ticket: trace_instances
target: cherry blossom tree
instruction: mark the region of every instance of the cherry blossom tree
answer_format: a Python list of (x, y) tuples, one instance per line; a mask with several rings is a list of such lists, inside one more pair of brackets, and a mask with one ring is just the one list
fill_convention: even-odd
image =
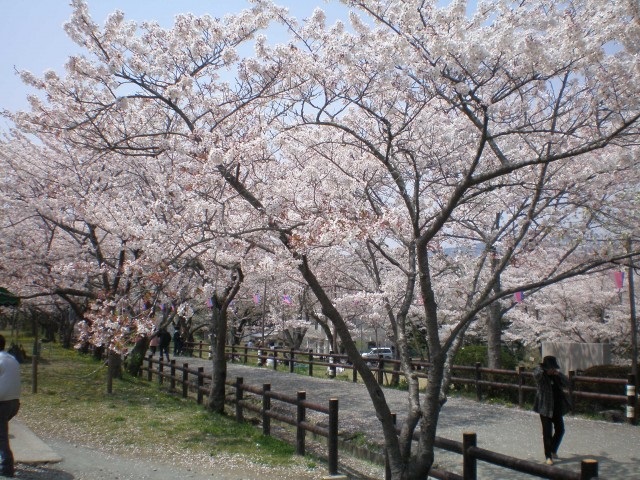
[(581, 343), (609, 343), (619, 359), (628, 355), (630, 332), (628, 313), (628, 307), (623, 300), (623, 290), (618, 290), (609, 272), (603, 272), (596, 275), (571, 279), (544, 289), (527, 298), (509, 314), (512, 321), (508, 331), (511, 338), (517, 338), (526, 344), (535, 345), (541, 341), (569, 341)]
[[(227, 310), (243, 278), (240, 260), (251, 247), (244, 243), (239, 253), (233, 239), (238, 237), (243, 229), (251, 230), (252, 218), (233, 206), (235, 192), (224, 183), (238, 184), (237, 173), (221, 166), (225, 156), (236, 157), (235, 142), (251, 143), (261, 125), (233, 123), (231, 117), (242, 109), (251, 114), (253, 100), (262, 96), (262, 89), (254, 90), (249, 78), (252, 74), (267, 84), (276, 72), (251, 68), (239, 63), (236, 49), (268, 24), (271, 13), (268, 5), (257, 4), (253, 9), (220, 20), (208, 16), (178, 15), (173, 29), (167, 30), (152, 22), (139, 25), (125, 21), (121, 11), (110, 15), (103, 29), (94, 23), (84, 2), (74, 1), (74, 15), (65, 27), (70, 37), (86, 49), (91, 57), (77, 56), (69, 59), (65, 78), (48, 71), (43, 81), (25, 71), (22, 79), (47, 93), (47, 102), (31, 97), (32, 112), (14, 115), (13, 119), (27, 134), (55, 138), (72, 148), (86, 150), (99, 155), (120, 155), (123, 163), (137, 162), (137, 170), (142, 177), (149, 171), (149, 187), (157, 190), (157, 200), (141, 207), (155, 209), (156, 218), (142, 224), (136, 238), (144, 242), (145, 257), (158, 268), (146, 270), (148, 279), (151, 271), (159, 283), (164, 285), (168, 272), (179, 273), (185, 269), (200, 273), (209, 267), (199, 288), (202, 294), (212, 302), (212, 346), (214, 353), (214, 381), (210, 404), (222, 405), (225, 375), (224, 348), (227, 326)], [(232, 272), (217, 289), (211, 280), (220, 270)], [(235, 69), (237, 82), (233, 84), (220, 80), (221, 72)], [(224, 175), (216, 181), (201, 173), (210, 169)], [(226, 247), (216, 241), (227, 236)], [(168, 292), (170, 299), (181, 292)], [(232, 217), (225, 212), (236, 212)]]
[[(625, 81), (624, 70), (634, 67), (638, 23), (630, 4), (622, 2), (604, 11), (592, 1), (569, 5), (551, 2), (485, 3), (468, 19), (464, 1), (439, 10), (433, 2), (350, 1), (381, 25), (376, 29), (352, 15), (352, 34), (339, 24), (326, 28), (321, 10), (300, 28), (290, 23), (300, 42), (260, 52), (266, 58), (290, 59), (285, 81), (301, 87), (289, 91), (282, 131), (300, 145), (299, 152), (316, 151), (339, 180), (325, 174), (323, 190), (316, 184), (318, 176), (307, 174), (307, 186), (323, 201), (310, 205), (307, 215), (322, 219), (309, 222), (282, 240), (300, 262), (300, 271), (331, 320), (365, 382), (382, 423), (393, 478), (422, 478), (431, 466), (447, 358), (478, 313), (517, 292), (532, 290), (587, 271), (626, 255), (623, 251), (602, 252), (591, 247), (586, 237), (592, 222), (589, 212), (564, 201), (573, 187), (593, 188), (593, 178), (582, 174), (602, 157), (631, 165), (638, 125), (637, 87)], [(393, 331), (409, 388), (409, 410), (398, 438), (384, 396), (359, 357), (342, 316), (308, 262), (321, 243), (345, 248), (346, 238), (366, 225), (377, 260), (389, 264), (406, 283), (394, 319)], [(432, 363), (424, 401), (419, 397), (417, 381), (410, 371), (406, 341), (406, 314), (416, 286), (424, 306), (424, 327)], [(533, 255), (548, 261), (532, 276), (497, 287), (497, 281), (516, 259)], [(490, 247), (478, 255), (468, 255), (478, 242), (478, 227), (465, 222), (475, 214), (488, 214), (480, 229)], [(350, 205), (334, 208), (330, 183)], [(412, 455), (411, 440), (418, 426), (419, 445)], [(620, 48), (614, 56), (603, 48), (614, 41)], [(450, 246), (458, 250), (455, 255), (438, 254)], [(296, 164), (293, 153), (288, 152), (290, 169)], [(601, 31), (602, 20), (616, 28)], [(388, 295), (384, 304), (388, 312), (393, 304)], [(558, 254), (544, 256), (553, 244)], [(317, 230), (329, 233), (320, 239), (313, 233)], [(349, 229), (336, 225), (350, 219)], [(381, 289), (383, 294), (392, 291), (386, 283)], [(498, 227), (490, 234), (492, 221)]]
[[(11, 267), (13, 280), (19, 287), (22, 298), (59, 298), (68, 304), (78, 319), (83, 317), (91, 302), (99, 301), (104, 305), (109, 304), (130, 290), (131, 282), (126, 272), (126, 266), (135, 255), (135, 250), (127, 248), (125, 237), (114, 226), (113, 222), (103, 217), (96, 207), (114, 192), (108, 179), (101, 182), (96, 176), (88, 174), (88, 169), (80, 166), (84, 161), (90, 170), (94, 164), (89, 157), (78, 158), (75, 154), (57, 145), (36, 146), (18, 134), (11, 142), (3, 145), (3, 177), (10, 182), (3, 190), (5, 205), (10, 206), (12, 214), (4, 228), (7, 233), (3, 247), (6, 261), (16, 262)], [(108, 345), (109, 341), (95, 343)]]
[[(339, 23), (327, 27), (321, 9), (302, 24), (266, 2), (256, 1), (252, 10), (222, 20), (182, 15), (170, 31), (149, 23), (137, 26), (116, 12), (101, 29), (90, 18), (85, 4), (76, 0), (67, 31), (91, 56), (70, 58), (65, 78), (49, 72), (42, 81), (25, 73), (22, 78), (48, 94), (46, 102), (32, 98), (32, 111), (12, 117), (26, 134), (55, 137), (74, 147), (139, 159), (146, 169), (171, 164), (179, 173), (167, 183), (167, 198), (178, 195), (184, 208), (176, 253), (232, 272), (216, 291), (215, 325), (220, 327), (250, 260), (260, 262), (261, 251), (310, 291), (366, 385), (381, 424), (393, 479), (425, 478), (434, 460), (434, 443), (440, 408), (446, 400), (446, 365), (468, 329), (483, 311), (521, 291), (531, 292), (639, 253), (594, 247), (595, 218), (587, 201), (577, 202), (580, 193), (598, 190), (605, 168), (637, 174), (638, 86), (630, 72), (637, 72), (638, 9), (629, 1), (610, 2), (534, 0), (527, 2), (485, 1), (469, 16), (464, 0), (440, 9), (435, 1), (351, 0), (347, 3), (365, 16), (351, 15), (351, 28)], [(349, 319), (355, 304), (364, 305), (369, 319), (387, 325), (409, 387), (407, 407), (399, 436), (381, 387), (359, 353)], [(237, 47), (274, 19), (284, 22), (293, 34), (288, 44), (275, 46), (256, 36), (256, 59), (238, 59)], [(423, 397), (409, 363), (409, 337), (421, 331), (430, 356), (429, 381)], [(323, 259), (359, 258), (366, 276), (337, 291), (335, 270), (324, 268)], [(637, 223), (631, 218), (625, 233), (637, 237)], [(223, 80), (220, 73), (227, 68), (235, 74), (232, 82)], [(520, 265), (536, 264), (525, 272)]]

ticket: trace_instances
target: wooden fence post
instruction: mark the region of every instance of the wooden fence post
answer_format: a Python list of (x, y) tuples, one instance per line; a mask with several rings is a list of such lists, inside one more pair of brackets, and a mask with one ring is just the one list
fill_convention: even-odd
[(303, 456), (305, 455), (305, 435), (306, 431), (301, 424), (306, 421), (306, 408), (303, 404), (304, 400), (306, 400), (306, 391), (298, 391), (296, 404), (297, 408), (296, 427), (296, 454)]
[(329, 353), (331, 355), (328, 357), (329, 363), (329, 377), (331, 378), (335, 378), (336, 374), (336, 367), (334, 363), (334, 356), (333, 358), (334, 351), (331, 350)]
[(477, 443), (477, 438), (476, 433), (469, 432), (465, 432), (463, 435), (463, 480), (477, 480), (477, 460), (467, 452), (470, 447), (475, 447)]
[(204, 385), (204, 367), (198, 367), (197, 374), (197, 404), (202, 404), (203, 402), (203, 395), (202, 388)]
[(628, 377), (626, 388), (627, 401), (626, 412), (627, 422), (635, 426), (637, 422), (637, 417), (636, 410), (637, 404), (636, 381), (635, 375), (631, 374)]
[(480, 382), (481, 380), (481, 363), (476, 361), (475, 366), (475, 384), (477, 401), (481, 401), (482, 399), (482, 391)]
[(338, 475), (338, 410), (339, 406), (337, 398), (331, 398), (329, 401), (329, 414), (328, 437), (328, 467), (330, 475)]
[(269, 414), (271, 407), (271, 396), (268, 394), (271, 390), (271, 384), (263, 384), (263, 400), (262, 417), (263, 431), (263, 435), (270, 436), (270, 418)]
[(182, 397), (187, 399), (188, 395), (188, 363), (183, 363), (182, 380)]
[(243, 377), (237, 377), (235, 385), (236, 393), (235, 397), (236, 397), (235, 403), (236, 405), (236, 414), (235, 412), (236, 421), (240, 423), (243, 422), (243, 410), (242, 406), (243, 396)]
[(518, 402), (519, 408), (523, 408), (524, 402), (524, 388), (523, 390), (524, 382), (524, 377), (523, 373), (524, 371), (524, 367), (520, 366), (517, 367), (518, 381)]
[(294, 373), (295, 359), (295, 351), (292, 347), (290, 350), (289, 357), (289, 371), (290, 373)]
[(113, 353), (110, 349), (107, 354), (107, 394), (112, 394), (113, 390), (113, 370), (114, 366)]
[(309, 349), (309, 355), (308, 362), (309, 360), (308, 367), (308, 375), (312, 377), (313, 377), (313, 350), (311, 349)]
[(278, 362), (277, 357), (277, 352), (274, 347), (273, 354), (273, 370), (276, 371), (277, 371), (277, 366)]
[(175, 391), (176, 379), (176, 370), (175, 359), (174, 359), (170, 361), (170, 389), (171, 391)]
[(249, 350), (247, 346), (245, 346), (244, 349), (243, 364), (245, 364), (246, 366), (248, 359), (248, 352)]
[(34, 345), (34, 353), (32, 356), (32, 393), (36, 395), (38, 388), (38, 356), (35, 352), (37, 351), (37, 345), (38, 344)]
[(378, 360), (377, 367), (378, 368), (377, 373), (377, 382), (379, 385), (383, 385), (384, 381), (384, 376), (383, 372), (384, 368), (384, 361), (382, 357), (383, 356), (378, 356)]
[[(391, 478), (391, 467), (390, 469), (388, 450), (385, 448), (384, 454), (385, 458), (385, 480), (390, 480)], [(394, 425), (396, 424), (397, 420), (397, 415), (396, 413), (392, 413), (392, 420)]]
[(575, 387), (575, 379), (576, 373), (574, 370), (570, 370), (569, 373), (568, 377), (569, 383), (568, 387), (569, 391), (569, 396), (571, 408), (572, 411), (575, 407), (575, 397), (574, 393)]
[(158, 363), (158, 382), (159, 384), (163, 384), (163, 372), (164, 362), (162, 358), (163, 357), (161, 357)]
[(147, 378), (148, 381), (152, 381), (153, 367), (153, 355), (150, 354), (148, 357), (148, 361)]
[(203, 352), (203, 342), (201, 341), (199, 341), (199, 358), (202, 358)]
[(586, 459), (581, 461), (581, 480), (590, 480), (598, 478), (598, 461), (593, 459)]

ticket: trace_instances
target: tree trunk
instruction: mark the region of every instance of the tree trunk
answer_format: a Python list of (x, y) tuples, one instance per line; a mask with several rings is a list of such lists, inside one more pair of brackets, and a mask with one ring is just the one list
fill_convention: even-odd
[(207, 408), (212, 411), (220, 414), (224, 414), (226, 388), (225, 384), (227, 376), (227, 369), (225, 353), (227, 330), (227, 312), (220, 300), (215, 295), (212, 299), (212, 317), (211, 321), (212, 329), (211, 345), (212, 349), (212, 360), (213, 364), (212, 375), (212, 381)]
[(137, 340), (135, 344), (128, 357), (127, 364), (127, 370), (129, 374), (135, 377), (139, 375), (146, 353), (148, 349), (149, 341), (149, 337), (143, 336)]
[(501, 368), (501, 345), (502, 323), (502, 312), (499, 302), (495, 302), (489, 306), (487, 319), (486, 323), (487, 329), (488, 367), (491, 368), (497, 369)]
[(391, 480), (403, 480), (402, 474), (404, 466), (401, 460), (401, 454), (400, 445), (392, 413), (387, 402), (382, 388), (362, 357), (353, 339), (350, 334), (348, 326), (309, 267), (306, 257), (302, 255), (297, 258), (302, 261), (298, 268), (322, 307), (322, 313), (329, 319), (342, 343), (349, 358), (360, 375), (371, 399), (377, 417), (381, 423), (381, 427), (385, 442), (385, 447), (388, 453), (391, 470)]
[(109, 350), (107, 354), (108, 362), (109, 374), (111, 378), (116, 379), (122, 379), (122, 359), (121, 355), (111, 350)]
[[(502, 310), (500, 302), (496, 301), (488, 307), (488, 315), (486, 324), (487, 328), (487, 345), (488, 367), (495, 369), (501, 368), (501, 345), (502, 323)], [(492, 251), (490, 260), (492, 273), (498, 269), (499, 259), (494, 249)], [(500, 275), (498, 272), (492, 290), (496, 295), (500, 293), (501, 289), (501, 280)], [(499, 225), (499, 216), (496, 220), (496, 229)]]
[(429, 381), (425, 390), (425, 395), (420, 422), (420, 428), (418, 432), (418, 444), (415, 450), (413, 461), (409, 463), (407, 470), (402, 477), (403, 480), (418, 480), (426, 478), (431, 467), (434, 461), (434, 453), (436, 433), (439, 416), (444, 400), (441, 396), (441, 387), (443, 379), (444, 369), (444, 359), (440, 356), (434, 359), (428, 371)]

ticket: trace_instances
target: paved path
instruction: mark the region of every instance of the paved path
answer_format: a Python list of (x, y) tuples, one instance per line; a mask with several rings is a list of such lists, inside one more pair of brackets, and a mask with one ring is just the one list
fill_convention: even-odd
[(156, 459), (111, 453), (56, 438), (41, 439), (30, 430), (17, 415), (9, 422), (10, 443), (16, 462), (16, 478), (24, 480), (223, 480), (262, 480), (266, 478), (277, 478), (281, 480), (320, 480), (323, 474), (299, 468), (269, 467), (263, 471), (257, 463), (243, 461), (237, 457), (221, 455), (213, 457), (193, 457), (193, 464), (176, 463), (167, 458)]
[(9, 422), (9, 432), (10, 444), (14, 457), (16, 463), (28, 464), (55, 463), (62, 461), (62, 457), (54, 451), (28, 428), (20, 419), (18, 415)]
[[(538, 462), (544, 461), (539, 416), (534, 412), (489, 404), (461, 398), (450, 398), (442, 409), (438, 430), (439, 437), (461, 441), (463, 432), (476, 432), (479, 447), (518, 458)], [(612, 480), (619, 479), (640, 479), (640, 427), (587, 419), (570, 415), (565, 417), (566, 433), (559, 453), (560, 459), (555, 466), (568, 470), (579, 471), (581, 460), (589, 458), (598, 460), (600, 478)], [(339, 421), (341, 430), (360, 430), (366, 432), (377, 432), (379, 425), (364, 386), (343, 380), (315, 378), (271, 369), (234, 364), (228, 364), (228, 378), (243, 377), (246, 384), (260, 386), (269, 382), (273, 391), (294, 395), (298, 391), (306, 391), (307, 399), (320, 404), (328, 404), (328, 398), (339, 398)], [(535, 478), (521, 473), (512, 472), (480, 462), (478, 472), (481, 479), (518, 479)], [(406, 392), (385, 388), (385, 394), (392, 410), (398, 413), (398, 423), (403, 421), (406, 402)], [(461, 456), (438, 450), (436, 454), (436, 463), (445, 469), (461, 473)], [(184, 358), (192, 367), (203, 366), (210, 371), (211, 361)]]

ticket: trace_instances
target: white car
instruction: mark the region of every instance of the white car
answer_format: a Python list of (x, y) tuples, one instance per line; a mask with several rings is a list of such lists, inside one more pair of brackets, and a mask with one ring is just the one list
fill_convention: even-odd
[(378, 348), (373, 348), (368, 352), (362, 354), (362, 358), (369, 360), (375, 360), (381, 357), (384, 359), (393, 359), (394, 357), (393, 352), (391, 348), (383, 347), (376, 347)]

